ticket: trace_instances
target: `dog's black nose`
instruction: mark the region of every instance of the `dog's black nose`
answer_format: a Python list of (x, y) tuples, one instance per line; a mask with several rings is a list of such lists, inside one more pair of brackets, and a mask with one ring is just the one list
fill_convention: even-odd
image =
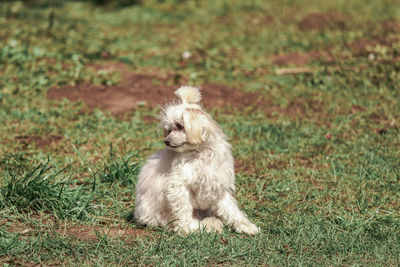
[(164, 140), (165, 145), (170, 146), (170, 141), (168, 140)]

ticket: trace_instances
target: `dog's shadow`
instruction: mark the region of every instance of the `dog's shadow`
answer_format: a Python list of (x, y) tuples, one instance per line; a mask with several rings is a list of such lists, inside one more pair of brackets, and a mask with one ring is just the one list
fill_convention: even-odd
[(124, 220), (130, 224), (132, 224), (136, 226), (137, 228), (142, 229), (146, 228), (146, 226), (138, 223), (137, 222), (135, 218), (134, 213), (133, 211), (128, 211), (130, 212), (125, 213), (122, 218), (124, 219), (122, 220)]

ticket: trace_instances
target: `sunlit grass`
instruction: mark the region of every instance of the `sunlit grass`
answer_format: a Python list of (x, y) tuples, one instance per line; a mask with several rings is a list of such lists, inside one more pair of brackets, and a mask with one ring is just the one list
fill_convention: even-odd
[[(317, 1), (236, 1), (139, 1), (135, 5), (121, 6), (116, 2), (108, 6), (94, 5), (88, 2), (42, 1), (0, 3), (0, 262), (12, 265), (28, 264), (94, 266), (125, 265), (400, 265), (400, 161), (399, 106), (400, 88), (399, 37), (400, 22), (396, 20), (400, 7), (396, 1), (336, 1), (323, 4)], [(262, 234), (252, 237), (236, 234), (227, 227), (222, 234), (198, 233), (183, 237), (162, 229), (142, 228), (131, 221), (137, 175), (146, 157), (164, 146), (155, 123), (144, 119), (156, 115), (159, 109), (143, 106), (125, 115), (113, 116), (106, 110), (89, 110), (83, 102), (48, 100), (46, 94), (50, 88), (87, 83), (115, 86), (122, 78), (113, 72), (96, 72), (92, 66), (120, 61), (140, 73), (170, 73), (169, 84), (184, 80), (191, 84), (220, 83), (245, 92), (257, 92), (264, 104), (240, 110), (215, 107), (210, 111), (230, 138), (237, 167), (236, 196), (241, 207), (262, 230)], [(323, 51), (329, 54), (330, 59), (314, 58), (305, 64), (313, 71), (294, 75), (277, 75), (275, 70), (281, 68), (299, 68), (293, 62), (280, 66), (272, 64), (273, 56), (308, 52)], [(325, 30), (300, 31), (299, 23), (311, 13), (338, 14), (346, 18), (345, 25), (331, 25)], [(93, 230), (100, 226), (136, 230), (135, 235), (118, 237)], [(73, 235), (68, 230), (71, 225), (96, 232), (95, 238), (88, 238), (87, 234)], [(192, 55), (184, 62), (182, 55), (187, 50)], [(360, 39), (369, 44), (359, 49)]]

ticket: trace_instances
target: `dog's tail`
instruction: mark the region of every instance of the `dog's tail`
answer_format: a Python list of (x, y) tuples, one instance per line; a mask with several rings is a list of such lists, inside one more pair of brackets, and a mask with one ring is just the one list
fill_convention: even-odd
[(196, 103), (200, 102), (201, 98), (201, 94), (198, 88), (190, 86), (181, 86), (177, 91), (176, 89), (175, 93), (183, 103)]

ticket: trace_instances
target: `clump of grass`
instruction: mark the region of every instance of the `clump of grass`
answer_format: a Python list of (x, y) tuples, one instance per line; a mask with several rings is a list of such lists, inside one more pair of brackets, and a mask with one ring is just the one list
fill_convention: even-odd
[(67, 181), (57, 181), (55, 178), (67, 168), (54, 172), (49, 159), (45, 163), (41, 163), (31, 169), (25, 170), (23, 174), (19, 175), (9, 169), (6, 174), (6, 183), (0, 187), (0, 208), (14, 207), (21, 212), (29, 212), (42, 211), (50, 213), (57, 218), (62, 219), (66, 218), (73, 219), (84, 219), (88, 218), (90, 210), (90, 203), (94, 189), (92, 187), (92, 192), (88, 194), (88, 189), (83, 185), (77, 188), (71, 188)]
[(25, 157), (24, 153), (22, 152), (18, 152), (14, 153), (4, 153), (4, 154), (0, 156), (0, 170), (11, 169), (12, 169), (16, 172), (20, 171), (24, 166), (26, 167), (28, 163), (28, 161)]
[(4, 229), (2, 228), (0, 228), (0, 255), (3, 254), (5, 254), (13, 249), (15, 244), (19, 241), (18, 240), (19, 235), (17, 234), (10, 233)]
[(110, 152), (110, 157), (108, 161), (104, 166), (104, 168), (101, 174), (101, 182), (114, 184), (115, 183), (120, 183), (125, 186), (133, 185), (136, 181), (137, 176), (140, 170), (141, 165), (140, 162), (130, 162), (135, 155), (135, 153), (131, 153), (124, 157), (117, 156), (113, 153), (111, 147)]

